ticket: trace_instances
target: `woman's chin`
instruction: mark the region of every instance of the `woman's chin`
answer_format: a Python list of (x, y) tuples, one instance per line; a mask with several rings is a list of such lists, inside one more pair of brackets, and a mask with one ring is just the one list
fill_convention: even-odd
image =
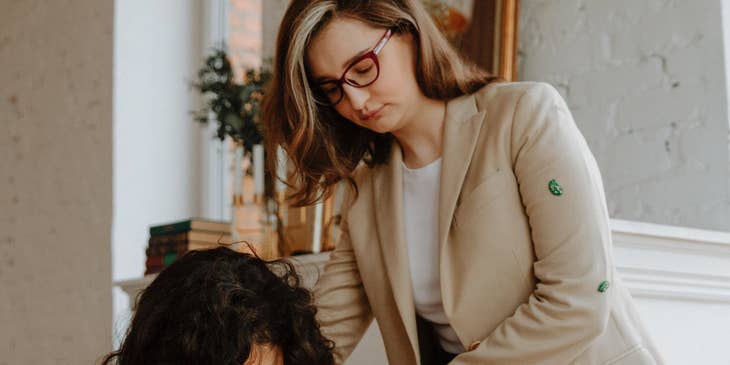
[(393, 132), (394, 127), (393, 123), (385, 118), (377, 118), (373, 120), (363, 121), (361, 125), (376, 133), (383, 134), (390, 132)]
[(387, 133), (392, 132), (392, 130), (386, 126), (380, 126), (376, 125), (369, 129), (379, 134), (383, 134)]

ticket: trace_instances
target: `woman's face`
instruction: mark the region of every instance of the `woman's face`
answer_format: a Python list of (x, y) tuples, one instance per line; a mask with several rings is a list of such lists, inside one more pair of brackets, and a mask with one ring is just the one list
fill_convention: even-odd
[(249, 358), (245, 361), (243, 365), (283, 365), (283, 357), (279, 347), (271, 345), (254, 344), (251, 348)]
[[(343, 94), (341, 99), (334, 107), (340, 115), (355, 123), (378, 133), (395, 132), (407, 125), (417, 113), (417, 107), (424, 96), (419, 87), (415, 78), (414, 46), (411, 34), (394, 34), (380, 50), (377, 56), (379, 67), (379, 75), (373, 83), (364, 87), (356, 87), (346, 83), (340, 84)], [(339, 80), (345, 71), (357, 57), (371, 51), (383, 38), (387, 30), (373, 27), (361, 21), (349, 18), (335, 18), (311, 41), (306, 57), (310, 74), (310, 80), (315, 80), (315, 87), (332, 92), (332, 81)]]

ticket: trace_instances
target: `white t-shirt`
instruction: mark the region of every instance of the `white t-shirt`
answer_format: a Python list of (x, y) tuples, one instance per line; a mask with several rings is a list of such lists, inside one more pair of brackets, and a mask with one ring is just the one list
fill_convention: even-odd
[(438, 229), (439, 194), (441, 165), (441, 157), (435, 161), (423, 167), (416, 169), (410, 169), (403, 164), (403, 206), (405, 231), (416, 312), (423, 318), (431, 322), (443, 349), (452, 353), (462, 353), (464, 349), (455, 333), (449, 324), (444, 312), (440, 284)]

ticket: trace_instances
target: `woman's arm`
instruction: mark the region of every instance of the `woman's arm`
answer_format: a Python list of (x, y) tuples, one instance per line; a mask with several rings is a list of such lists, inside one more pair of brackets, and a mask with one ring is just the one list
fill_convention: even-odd
[[(538, 284), (527, 302), (518, 307), (513, 315), (505, 320), (472, 351), (458, 355), (451, 364), (521, 364), (568, 364), (585, 351), (604, 330), (608, 322), (612, 280), (609, 221), (599, 169), (583, 137), (577, 128), (567, 107), (555, 89), (546, 84), (537, 84), (525, 92), (517, 103), (512, 127), (511, 146), (513, 167), (531, 230), (536, 260), (533, 268)], [(555, 180), (563, 192), (554, 183), (551, 190), (551, 180)]]
[[(334, 356), (337, 364), (342, 364), (351, 353), (372, 321), (373, 316), (363, 287), (349, 234), (347, 215), (348, 206), (342, 208), (341, 235), (320, 279), (314, 289), (315, 304), (318, 309), (317, 316), (324, 336), (335, 342)], [(346, 195), (345, 200), (347, 206), (350, 200)]]

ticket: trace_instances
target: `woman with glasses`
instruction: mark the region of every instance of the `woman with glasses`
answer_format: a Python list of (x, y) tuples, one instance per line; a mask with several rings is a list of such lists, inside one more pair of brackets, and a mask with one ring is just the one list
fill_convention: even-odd
[(343, 363), (374, 317), (378, 322), (390, 364), (655, 364), (662, 363), (639, 319), (629, 294), (618, 278), (612, 263), (610, 228), (601, 178), (595, 161), (560, 95), (547, 83), (501, 83), (462, 60), (441, 35), (419, 1), (292, 0), (285, 14), (278, 35), (272, 84), (263, 107), (268, 148), (283, 147), (294, 167), (290, 181), (296, 189), (290, 199), (303, 206), (332, 194), (336, 182), (346, 180), (350, 188), (342, 208), (342, 235), (314, 292), (323, 334), (335, 342), (335, 361)]

